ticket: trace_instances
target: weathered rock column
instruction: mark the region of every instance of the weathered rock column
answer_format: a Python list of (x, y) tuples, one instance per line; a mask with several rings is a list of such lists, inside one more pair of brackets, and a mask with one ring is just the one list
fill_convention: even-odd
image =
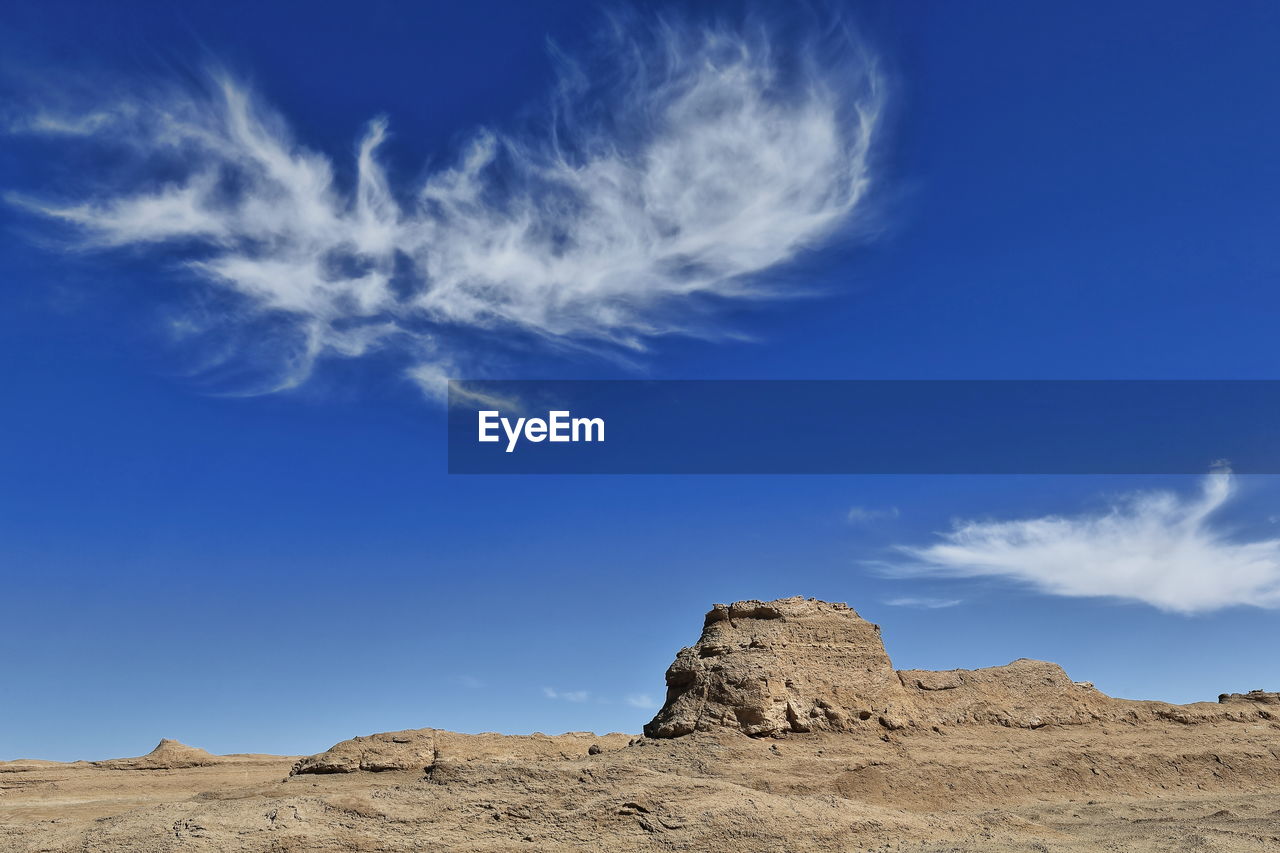
[(702, 634), (696, 645), (681, 650), (666, 674), (668, 690), (665, 705), (645, 728), (647, 737), (669, 738), (726, 726), (753, 736), (774, 736), (789, 732), (848, 731), (864, 727), (901, 728), (911, 716), (911, 702), (884, 649), (878, 626), (865, 621), (847, 605), (795, 597), (766, 602), (746, 601), (715, 605), (706, 617)]

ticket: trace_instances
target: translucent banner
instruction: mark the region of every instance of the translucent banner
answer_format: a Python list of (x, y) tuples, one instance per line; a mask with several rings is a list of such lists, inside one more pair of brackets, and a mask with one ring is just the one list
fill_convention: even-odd
[(449, 471), (458, 474), (647, 474), (1195, 474), (1225, 460), (1237, 473), (1280, 473), (1280, 381), (766, 381), (611, 381), (455, 380), (449, 390)]

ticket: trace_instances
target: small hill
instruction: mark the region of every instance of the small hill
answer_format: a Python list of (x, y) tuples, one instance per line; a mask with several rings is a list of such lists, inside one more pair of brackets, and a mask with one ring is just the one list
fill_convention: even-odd
[(123, 758), (92, 762), (94, 766), (109, 769), (138, 770), (171, 770), (214, 765), (233, 760), (226, 757), (214, 755), (202, 749), (185, 745), (178, 741), (166, 738), (161, 740), (157, 746), (147, 755), (134, 758)]

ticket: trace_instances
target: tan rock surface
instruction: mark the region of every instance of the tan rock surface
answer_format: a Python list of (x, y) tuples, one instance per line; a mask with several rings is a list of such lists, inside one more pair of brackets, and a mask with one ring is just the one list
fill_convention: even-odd
[(425, 770), (435, 761), (435, 729), (420, 729), (361, 736), (339, 743), (322, 753), (302, 759), (292, 768), (294, 774), (341, 773), (360, 771)]

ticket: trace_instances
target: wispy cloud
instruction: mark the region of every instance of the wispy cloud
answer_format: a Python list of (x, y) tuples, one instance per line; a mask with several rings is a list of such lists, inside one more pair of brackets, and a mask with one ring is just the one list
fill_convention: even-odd
[(952, 607), (962, 603), (962, 599), (947, 599), (928, 597), (898, 597), (884, 601), (885, 605), (929, 609), (939, 609)]
[(1213, 518), (1235, 492), (1231, 472), (1221, 468), (1206, 476), (1198, 494), (1184, 495), (1163, 491), (1135, 492), (1116, 501), (1104, 512), (1071, 516), (1052, 516), (1010, 521), (962, 521), (940, 536), (941, 541), (924, 547), (901, 546), (898, 550), (907, 559), (892, 568), (902, 574), (927, 573), (967, 577), (988, 576), (1022, 581), (1046, 593), (1067, 596), (1104, 596), (1143, 602), (1165, 610), (1183, 613), (1205, 612), (1236, 605), (1280, 607), (1280, 539), (1236, 540)]
[(79, 135), (88, 136), (103, 130), (127, 115), (131, 111), (127, 105), (122, 105), (113, 112), (92, 112), (79, 114), (59, 115), (43, 111), (38, 111), (30, 115), (10, 122), (9, 129), (10, 133), (30, 133), (75, 136)]
[(463, 687), (469, 689), (480, 689), (486, 686), (482, 680), (472, 675), (462, 675), (457, 677), (458, 683)]
[(641, 350), (652, 336), (712, 331), (699, 323), (711, 298), (785, 296), (784, 282), (756, 278), (822, 241), (862, 209), (870, 181), (868, 157), (883, 106), (883, 82), (859, 42), (839, 27), (806, 39), (774, 39), (768, 27), (715, 28), (667, 20), (645, 31), (623, 27), (598, 58), (561, 59), (559, 84), (536, 126), (517, 132), (475, 131), (455, 160), (410, 186), (394, 182), (379, 156), (391, 126), (383, 116), (370, 122), (357, 148), (354, 182), (342, 182), (331, 159), (296, 140), (286, 121), (239, 79), (217, 74), (206, 91), (171, 87), (78, 114), (39, 113), (17, 129), (98, 142), (135, 154), (132, 182), (86, 185), (81, 197), (9, 199), (80, 230), (86, 247), (164, 247), (192, 276), (234, 298), (226, 316), (240, 323), (271, 320), (270, 336), (250, 335), (271, 371), (255, 392), (288, 388), (306, 380), (318, 360), (392, 350), (402, 354), (406, 374), (438, 394), (444, 375), (477, 372), (485, 360), (474, 351), (476, 339), (517, 332), (551, 344)]
[(900, 514), (899, 508), (893, 506), (880, 508), (857, 506), (853, 506), (847, 511), (846, 520), (851, 524), (863, 524), (879, 520), (894, 519), (898, 518)]
[[(592, 702), (596, 704), (613, 705), (614, 699), (596, 694), (588, 690), (563, 690), (551, 687), (542, 687), (542, 695), (548, 699), (578, 703)], [(626, 694), (622, 701), (632, 707), (644, 709), (656, 709), (660, 705), (650, 694), (640, 693)]]

